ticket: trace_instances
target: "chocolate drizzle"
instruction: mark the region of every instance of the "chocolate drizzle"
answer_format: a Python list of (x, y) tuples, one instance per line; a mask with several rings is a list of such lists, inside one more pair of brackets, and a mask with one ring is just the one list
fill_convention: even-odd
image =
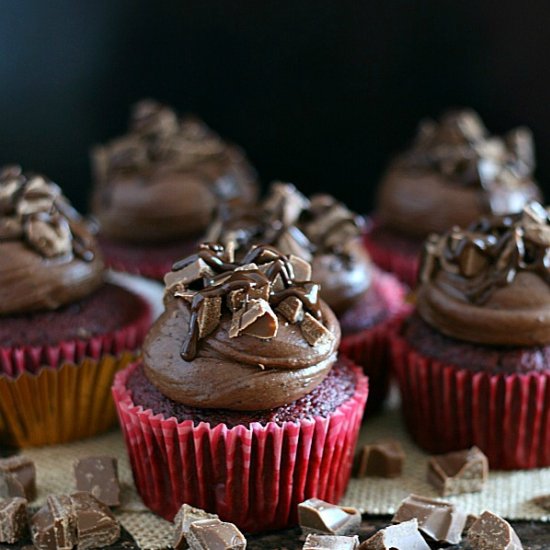
[(23, 172), (20, 166), (7, 166), (0, 170), (0, 242), (21, 240), (31, 248), (45, 258), (53, 258), (70, 254), (86, 262), (91, 262), (94, 258), (92, 238), (86, 229), (80, 216), (71, 206), (57, 185), (41, 175)]
[(234, 251), (219, 244), (207, 243), (201, 245), (198, 253), (174, 264), (173, 271), (166, 276), (167, 292), (189, 301), (191, 313), (188, 334), (184, 341), (181, 352), (182, 358), (189, 361), (196, 357), (199, 340), (211, 332), (219, 325), (223, 304), (233, 315), (229, 337), (237, 337), (242, 333), (264, 339), (276, 337), (278, 326), (277, 312), (283, 315), (289, 323), (300, 323), (305, 340), (313, 346), (320, 338), (332, 337), (323, 324), (319, 295), (319, 285), (309, 280), (310, 270), (308, 264), (294, 256), (285, 256), (269, 245), (252, 246), (240, 260), (235, 260)]
[(529, 272), (537, 275), (550, 286), (550, 210), (533, 201), (527, 205), (520, 214), (484, 217), (463, 230), (456, 227), (442, 236), (433, 235), (426, 241), (420, 275), (421, 283), (428, 283), (442, 272), (449, 276), (451, 282), (455, 281), (461, 292), (469, 302), (480, 305), (484, 304), (497, 288), (511, 284), (519, 272)]

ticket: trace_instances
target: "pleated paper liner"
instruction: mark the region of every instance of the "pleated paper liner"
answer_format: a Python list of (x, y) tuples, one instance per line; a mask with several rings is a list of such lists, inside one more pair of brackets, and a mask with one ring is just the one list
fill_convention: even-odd
[(406, 303), (406, 291), (402, 284), (392, 275), (381, 271), (377, 271), (373, 280), (376, 290), (387, 305), (389, 315), (387, 319), (372, 327), (353, 334), (345, 335), (342, 339), (340, 350), (356, 364), (362, 367), (364, 372), (369, 378), (369, 397), (366, 408), (366, 414), (373, 413), (380, 409), (387, 395), (391, 376), (391, 358), (389, 348), (389, 333), (396, 318), (410, 311), (411, 306)]
[(192, 421), (177, 422), (175, 418), (165, 418), (134, 404), (126, 383), (138, 363), (117, 374), (113, 388), (114, 399), (127, 446), (136, 486), (145, 504), (153, 511), (171, 521), (183, 502), (217, 513), (224, 520), (233, 522), (245, 531), (252, 532), (283, 528), (297, 522), (297, 503), (314, 496), (336, 503), (343, 495), (349, 480), (354, 450), (368, 392), (367, 378), (353, 365), (358, 380), (355, 393), (327, 417), (317, 417), (294, 422), (242, 425), (230, 429), (224, 424), (213, 426), (203, 422), (195, 426)]
[(112, 269), (118, 271), (142, 276), (154, 280), (163, 281), (164, 275), (172, 269), (172, 264), (194, 252), (197, 245), (197, 239), (186, 240), (182, 238), (182, 242), (159, 243), (152, 245), (134, 245), (110, 240), (106, 238), (99, 238), (106, 265)]
[(411, 435), (419, 446), (432, 453), (442, 453), (477, 446), (486, 454), (493, 469), (526, 469), (550, 466), (550, 370), (525, 374), (493, 374), (463, 369), (420, 355), (400, 335), (397, 326), (391, 337), (393, 364), (401, 391), (404, 420)]
[(5, 421), (5, 434), (0, 433), (3, 443), (17, 447), (37, 446), (62, 443), (95, 435), (109, 429), (116, 422), (116, 413), (111, 394), (111, 386), (116, 372), (124, 368), (136, 359), (136, 352), (127, 351), (117, 356), (107, 355), (97, 359), (86, 358), (78, 365), (68, 363), (56, 368), (43, 368), (36, 374), (24, 372), (15, 379), (0, 375), (0, 416)]
[(24, 373), (36, 373), (44, 366), (55, 368), (68, 363), (78, 364), (86, 358), (98, 359), (104, 355), (117, 355), (125, 351), (137, 349), (141, 344), (147, 331), (150, 326), (152, 314), (150, 305), (140, 297), (140, 306), (135, 318), (128, 324), (111, 333), (96, 336), (86, 339), (67, 341), (39, 346), (0, 347), (0, 380), (3, 376), (14, 378)]

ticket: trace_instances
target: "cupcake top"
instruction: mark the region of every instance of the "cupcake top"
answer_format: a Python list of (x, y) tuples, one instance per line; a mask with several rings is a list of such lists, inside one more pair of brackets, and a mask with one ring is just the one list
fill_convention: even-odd
[(420, 124), (417, 135), (410, 149), (395, 159), (384, 176), (378, 195), (377, 216), (384, 225), (412, 237), (425, 238), (431, 231), (440, 233), (455, 225), (466, 226), (482, 215), (515, 213), (521, 211), (524, 205), (533, 200), (540, 200), (541, 194), (532, 176), (535, 166), (534, 150), (531, 132), (526, 128), (516, 128), (502, 137), (490, 135), (476, 112), (469, 110), (446, 112), (439, 121), (427, 120)]
[(166, 396), (185, 405), (206, 408), (242, 410), (264, 410), (287, 404), (307, 394), (322, 382), (335, 362), (340, 338), (340, 329), (334, 314), (319, 297), (319, 285), (310, 280), (311, 266), (297, 256), (283, 254), (268, 245), (252, 247), (241, 258), (236, 258), (233, 250), (220, 244), (202, 244), (196, 254), (176, 263), (172, 272), (166, 274), (165, 311), (153, 326), (146, 339), (143, 349), (143, 360), (145, 372), (150, 381)]
[(448, 336), (475, 343), (506, 346), (545, 346), (550, 344), (550, 210), (533, 201), (518, 214), (485, 217), (472, 224), (466, 229), (455, 228), (440, 236), (432, 235), (426, 242), (421, 268), (417, 302), (418, 312), (425, 321)]
[(293, 254), (311, 263), (313, 279), (321, 285), (321, 296), (336, 313), (342, 313), (363, 296), (370, 286), (372, 275), (371, 262), (359, 239), (363, 226), (363, 220), (330, 195), (318, 194), (308, 199), (291, 184), (276, 182), (271, 185), (269, 195), (254, 209), (221, 209), (217, 220), (212, 224), (207, 233), (207, 240), (221, 242), (227, 247), (235, 250), (238, 256), (246, 252), (251, 244), (269, 244), (286, 254)]
[(145, 100), (135, 104), (131, 114), (129, 132), (105, 145), (96, 147), (92, 152), (95, 186), (92, 198), (92, 210), (100, 223), (102, 235), (127, 242), (159, 242), (197, 235), (205, 230), (219, 201), (230, 201), (235, 204), (248, 204), (257, 196), (256, 174), (239, 148), (225, 142), (198, 119), (190, 117), (180, 119), (172, 109), (153, 101)]
[(57, 185), (39, 174), (23, 173), (19, 166), (8, 166), (0, 170), (0, 315), (14, 314), (40, 310), (55, 309), (65, 304), (73, 302), (93, 292), (103, 282), (103, 264), (95, 242), (86, 225), (78, 213), (74, 210)]

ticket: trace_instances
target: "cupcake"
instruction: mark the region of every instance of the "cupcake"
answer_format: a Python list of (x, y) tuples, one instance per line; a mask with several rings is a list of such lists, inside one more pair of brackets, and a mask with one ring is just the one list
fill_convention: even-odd
[(310, 265), (293, 255), (285, 256), (269, 246), (252, 247), (240, 260), (235, 258), (232, 250), (217, 244), (201, 245), (198, 253), (174, 264), (174, 271), (166, 275), (165, 310), (144, 340), (143, 359), (116, 375), (113, 392), (137, 487), (146, 506), (171, 521), (183, 502), (204, 509), (251, 532), (282, 528), (297, 521), (297, 504), (313, 496), (335, 503), (343, 494), (349, 478), (354, 449), (367, 395), (367, 380), (359, 368), (337, 353), (341, 333), (336, 316), (319, 297), (319, 286), (310, 280)]
[(88, 436), (110, 427), (117, 418), (109, 392), (115, 372), (134, 360), (150, 321), (149, 306), (139, 297), (118, 286), (105, 282), (103, 262), (96, 243), (78, 213), (73, 209), (56, 184), (39, 175), (22, 172), (19, 167), (6, 167), (0, 171), (0, 426), (0, 443), (21, 446), (57, 443)]
[(343, 335), (341, 348), (353, 361), (362, 366), (370, 381), (370, 394), (367, 410), (372, 411), (380, 407), (387, 393), (389, 376), (386, 336), (391, 321), (404, 307), (404, 288), (394, 277), (374, 267), (361, 242), (363, 220), (334, 198), (324, 194), (315, 195), (309, 200), (291, 184), (272, 183), (268, 196), (254, 209), (222, 209), (207, 233), (207, 240), (221, 242), (242, 257), (251, 244), (270, 244), (286, 254), (294, 254), (312, 264), (312, 278), (320, 284), (321, 297), (338, 316)]
[(464, 230), (456, 227), (441, 236), (432, 236), (426, 242), (417, 297), (416, 311), (396, 328), (391, 337), (393, 360), (401, 391), (405, 421), (415, 441), (431, 453), (442, 453), (477, 446), (488, 456), (492, 468), (505, 469), (550, 467), (550, 266), (550, 211), (533, 201), (520, 214), (484, 217)]
[(221, 202), (243, 205), (253, 203), (257, 194), (256, 174), (239, 148), (224, 141), (198, 119), (189, 117), (181, 119), (170, 108), (150, 100), (144, 100), (135, 105), (132, 111), (129, 133), (91, 151), (95, 183), (92, 198), (92, 210), (100, 225), (99, 238), (107, 264), (112, 268), (161, 280), (165, 273), (171, 269), (173, 259), (186, 254), (192, 250), (210, 222), (217, 205)]
[(383, 269), (394, 273), (411, 287), (415, 285), (420, 254), (424, 240), (432, 232), (441, 233), (456, 225), (464, 228), (482, 215), (517, 213), (531, 200), (539, 200), (541, 195), (533, 176), (535, 161), (531, 132), (526, 128), (516, 128), (503, 137), (491, 136), (477, 114), (470, 110), (446, 112), (438, 122), (428, 120), (421, 122), (417, 135), (410, 149), (396, 158), (390, 165), (380, 184), (375, 214), (365, 238), (366, 245), (374, 261)]

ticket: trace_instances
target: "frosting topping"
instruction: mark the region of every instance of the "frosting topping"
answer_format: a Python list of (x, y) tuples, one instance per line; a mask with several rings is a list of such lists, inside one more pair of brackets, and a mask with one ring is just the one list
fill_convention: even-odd
[(146, 340), (143, 351), (145, 372), (152, 383), (164, 394), (174, 400), (192, 406), (241, 410), (261, 410), (289, 403), (309, 392), (325, 378), (335, 360), (340, 337), (339, 327), (333, 313), (319, 298), (319, 286), (310, 280), (311, 266), (296, 256), (286, 256), (267, 245), (251, 247), (241, 258), (236, 258), (233, 249), (210, 243), (201, 245), (197, 254), (176, 263), (172, 272), (166, 275), (165, 312), (153, 327)]
[(218, 218), (211, 226), (207, 234), (207, 240), (222, 242), (225, 246), (239, 251), (253, 244), (267, 243), (287, 254), (293, 254), (312, 263), (313, 279), (321, 283), (321, 297), (338, 313), (344, 311), (364, 294), (370, 285), (371, 277), (370, 261), (358, 239), (363, 229), (363, 220), (330, 195), (320, 194), (308, 199), (291, 184), (276, 182), (271, 185), (268, 197), (254, 210), (220, 210)]
[(53, 309), (89, 294), (102, 282), (103, 265), (93, 238), (81, 217), (72, 207), (56, 184), (37, 174), (23, 173), (19, 166), (6, 166), (0, 172), (0, 314), (33, 311), (43, 309)]
[(456, 227), (441, 236), (433, 235), (426, 241), (420, 276), (420, 285), (418, 295), (418, 311), (425, 320), (446, 334), (461, 339), (480, 343), (506, 345), (549, 345), (550, 339), (550, 210), (533, 201), (518, 214), (485, 217), (472, 224), (465, 230)]

